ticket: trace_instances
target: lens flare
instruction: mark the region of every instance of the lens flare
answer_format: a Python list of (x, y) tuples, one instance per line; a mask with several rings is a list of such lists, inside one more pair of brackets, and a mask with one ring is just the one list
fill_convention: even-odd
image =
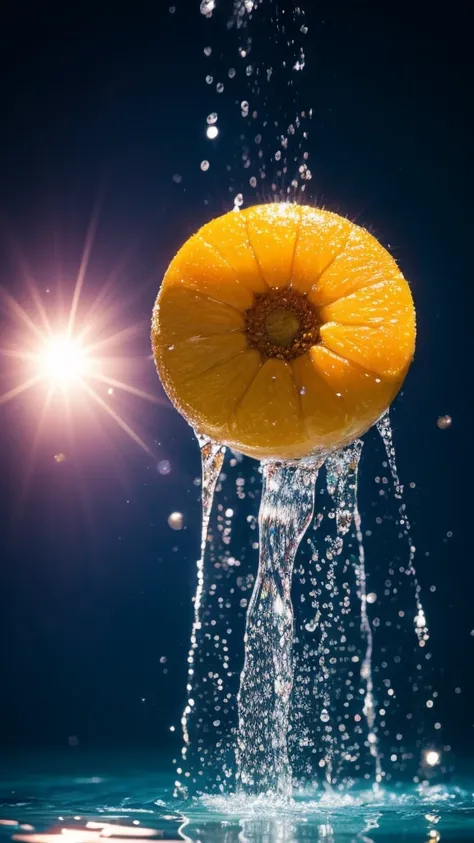
[[(123, 253), (99, 286), (95, 280), (93, 293), (87, 289), (90, 260), (97, 232), (98, 212), (96, 207), (89, 224), (75, 282), (66, 285), (55, 277), (42, 290), (10, 230), (6, 231), (18, 274), (14, 293), (0, 285), (0, 313), (5, 318), (0, 351), (2, 385), (10, 381), (0, 392), (0, 408), (14, 400), (25, 400), (26, 394), (32, 393), (30, 411), (38, 420), (31, 447), (33, 464), (36, 450), (44, 433), (51, 437), (57, 430), (58, 438), (55, 461), (60, 462), (65, 459), (61, 446), (71, 443), (71, 426), (80, 426), (87, 431), (105, 429), (101, 419), (91, 427), (92, 415), (106, 416), (146, 452), (156, 460), (151, 448), (124, 417), (124, 393), (166, 406), (165, 401), (127, 381), (146, 378), (146, 366), (152, 370), (148, 349), (137, 356), (136, 338), (145, 334), (147, 320), (139, 324), (126, 324), (134, 300), (142, 291), (121, 281), (125, 263), (130, 253), (130, 247)], [(38, 403), (42, 398), (43, 406), (38, 409)], [(133, 369), (136, 373), (130, 378)]]
[(39, 375), (49, 381), (53, 386), (58, 385), (67, 386), (87, 373), (87, 355), (85, 350), (79, 342), (65, 336), (52, 338), (45, 348), (38, 353), (37, 364)]

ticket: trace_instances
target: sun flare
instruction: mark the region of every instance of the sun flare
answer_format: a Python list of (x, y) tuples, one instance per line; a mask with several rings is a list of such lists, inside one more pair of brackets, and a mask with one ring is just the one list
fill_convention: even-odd
[(39, 375), (50, 382), (52, 386), (68, 387), (75, 383), (83, 376), (87, 375), (88, 361), (87, 353), (80, 341), (72, 339), (67, 336), (52, 337), (48, 344), (38, 352), (36, 363)]
[[(94, 213), (87, 234), (76, 280), (69, 288), (69, 296), (59, 281), (51, 284), (42, 292), (22, 253), (15, 249), (20, 276), (24, 283), (16, 287), (14, 295), (4, 287), (0, 287), (0, 310), (6, 318), (7, 329), (3, 335), (0, 350), (0, 363), (4, 362), (3, 377), (13, 381), (9, 388), (0, 389), (0, 407), (14, 400), (22, 400), (28, 392), (43, 393), (44, 403), (38, 419), (34, 450), (46, 425), (51, 431), (56, 420), (60, 431), (74, 423), (83, 424), (84, 414), (94, 409), (98, 414), (107, 416), (138, 445), (151, 456), (152, 450), (144, 439), (124, 417), (123, 393), (159, 404), (165, 402), (129, 381), (146, 379), (147, 354), (137, 354), (136, 339), (144, 334), (146, 322), (128, 325), (132, 300), (129, 289), (121, 280), (125, 255), (104, 279), (98, 290), (96, 283), (94, 293), (84, 290), (97, 224), (97, 214)], [(37, 413), (37, 402), (31, 404), (32, 412)]]

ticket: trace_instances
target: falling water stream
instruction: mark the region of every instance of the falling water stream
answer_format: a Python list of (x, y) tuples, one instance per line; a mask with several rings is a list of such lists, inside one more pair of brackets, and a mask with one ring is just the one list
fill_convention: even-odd
[[(392, 679), (385, 678), (386, 661), (375, 667), (382, 690), (374, 684), (374, 631), (368, 607), (377, 596), (368, 590), (363, 524), (357, 501), (359, 464), (364, 444), (359, 440), (337, 453), (291, 462), (266, 462), (261, 465), (262, 488), (258, 519), (258, 562), (236, 558), (232, 550), (232, 508), (221, 503), (232, 472), (242, 467), (234, 457), (224, 467), (225, 447), (200, 439), (202, 462), (202, 534), (188, 668), (187, 701), (182, 720), (184, 743), (176, 785), (178, 793), (202, 792), (264, 794), (286, 801), (302, 787), (319, 779), (325, 789), (349, 788), (359, 780), (376, 788), (392, 774), (386, 770), (399, 758), (390, 747), (403, 736), (389, 733), (386, 707), (398, 705)], [(428, 635), (414, 563), (414, 550), (396, 467), (388, 415), (379, 424), (394, 483), (400, 536), (409, 543), (409, 565), (400, 568), (406, 581), (414, 584), (415, 598), (414, 620), (416, 649), (424, 648)], [(238, 500), (245, 502), (244, 477), (234, 479)], [(317, 477), (324, 464), (325, 483), (315, 498)], [(403, 749), (404, 769), (415, 756)], [(242, 619), (241, 633), (233, 616), (236, 611)], [(254, 529), (254, 515), (248, 514), (247, 523)], [(251, 600), (238, 596), (250, 588)], [(256, 501), (257, 489), (247, 495)]]
[(287, 745), (290, 700), (293, 683), (293, 650), (294, 618), (291, 594), (294, 561), (298, 547), (313, 517), (316, 478), (323, 459), (311, 458), (295, 463), (266, 463), (263, 468), (263, 489), (259, 515), (260, 549), (258, 572), (251, 600), (248, 608), (245, 638), (245, 658), (238, 699), (239, 719), (237, 750), (237, 781), (246, 789), (256, 792), (274, 792), (286, 797), (291, 796), (292, 778)]
[[(192, 691), (191, 681), (194, 674), (194, 666), (195, 652), (197, 648), (197, 633), (201, 626), (200, 614), (201, 608), (204, 578), (203, 573), (204, 559), (209, 521), (217, 482), (222, 466), (226, 449), (217, 443), (211, 441), (204, 437), (198, 436), (201, 453), (202, 469), (202, 516), (201, 539), (201, 552), (197, 565), (197, 587), (194, 602), (194, 618), (191, 636), (191, 644), (188, 656), (188, 681), (187, 690)], [(184, 740), (183, 757), (186, 758), (186, 750), (190, 740), (187, 724), (192, 705), (192, 698), (188, 698), (188, 702), (184, 711), (182, 718), (183, 736)]]

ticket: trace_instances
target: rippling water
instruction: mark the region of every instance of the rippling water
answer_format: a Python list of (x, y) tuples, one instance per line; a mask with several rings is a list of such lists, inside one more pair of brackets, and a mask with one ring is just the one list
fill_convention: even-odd
[(155, 839), (234, 843), (266, 843), (300, 841), (322, 841), (326, 843), (394, 841), (474, 841), (474, 777), (460, 774), (456, 780), (423, 788), (409, 787), (332, 793), (308, 791), (289, 802), (247, 797), (206, 797), (185, 802), (175, 800), (172, 795), (174, 778), (163, 762), (129, 758), (125, 755), (103, 761), (89, 759), (73, 766), (47, 756), (3, 765), (0, 781), (0, 838), (39, 843), (54, 843), (59, 835), (77, 843), (99, 843), (105, 838), (110, 841)]

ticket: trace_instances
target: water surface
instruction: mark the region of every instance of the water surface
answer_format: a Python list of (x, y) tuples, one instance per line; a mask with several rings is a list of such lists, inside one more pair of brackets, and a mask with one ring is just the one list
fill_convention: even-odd
[(58, 834), (76, 843), (120, 839), (129, 841), (155, 839), (233, 843), (265, 843), (301, 841), (324, 841), (328, 843), (414, 841), (474, 841), (474, 778), (467, 767), (450, 782), (440, 782), (424, 788), (411, 785), (334, 794), (308, 791), (287, 803), (244, 797), (212, 797), (182, 801), (173, 799), (174, 778), (167, 760), (150, 755), (138, 757), (128, 754), (66, 759), (45, 754), (2, 763), (0, 771), (0, 837), (5, 843), (11, 839), (41, 843), (54, 842)]

